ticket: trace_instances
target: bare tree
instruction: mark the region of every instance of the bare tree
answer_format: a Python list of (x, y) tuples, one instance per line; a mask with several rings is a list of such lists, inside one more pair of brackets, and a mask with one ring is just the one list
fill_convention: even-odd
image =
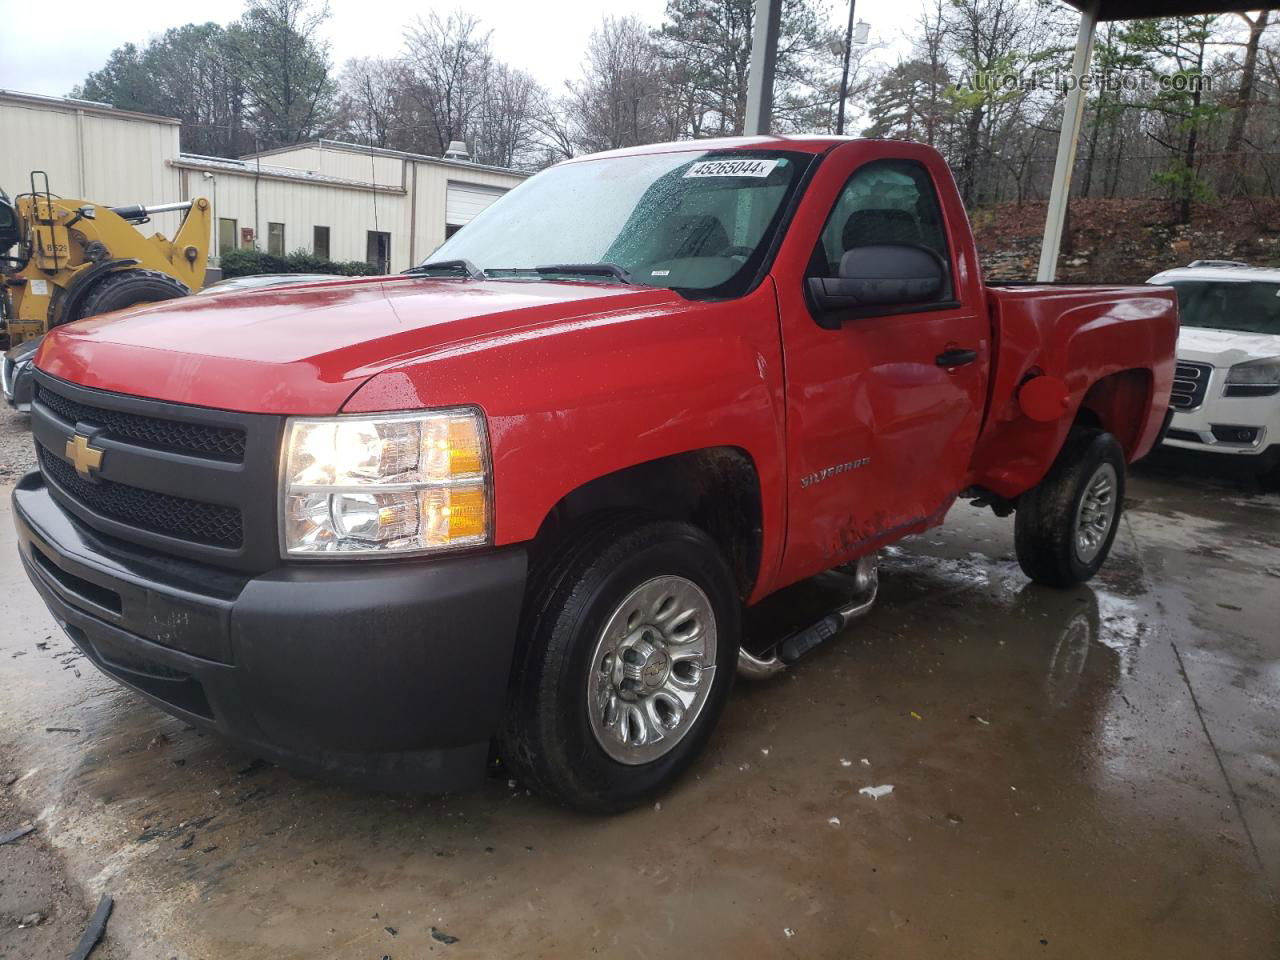
[(660, 63), (646, 27), (636, 17), (606, 17), (592, 32), (587, 48), (581, 79), (570, 85), (569, 100), (574, 113), (577, 145), (588, 151), (612, 149), (652, 142), (659, 138), (663, 84)]
[(443, 17), (433, 11), (425, 19), (420, 16), (405, 34), (406, 54), (412, 68), (411, 91), (417, 99), (429, 128), (431, 152), (442, 152), (452, 141), (465, 139), (466, 130), (482, 111), (487, 76), (493, 61), (490, 38), (492, 32), (483, 27), (479, 18), (458, 9)]
[(401, 61), (382, 58), (365, 57), (348, 60), (338, 81), (338, 123), (351, 138), (378, 147), (393, 147), (400, 131), (401, 109), (408, 81), (407, 70)]

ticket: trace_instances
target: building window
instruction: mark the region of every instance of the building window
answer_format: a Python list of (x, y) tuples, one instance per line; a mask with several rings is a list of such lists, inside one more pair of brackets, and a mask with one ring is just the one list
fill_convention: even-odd
[(330, 230), (328, 226), (315, 226), (313, 229), (313, 252), (315, 256), (326, 260), (330, 259)]
[(445, 231), (445, 238), (448, 239), (455, 235), (458, 231), (462, 229), (462, 225), (454, 224), (446, 224)]
[(218, 254), (220, 255), (236, 249), (238, 245), (238, 227), (236, 219), (226, 218), (218, 218)]
[(268, 253), (273, 256), (280, 257), (285, 257), (285, 227), (283, 223), (268, 222)]
[(386, 232), (367, 231), (367, 249), (366, 262), (375, 267), (379, 274), (385, 274), (389, 272), (390, 266), (390, 234)]

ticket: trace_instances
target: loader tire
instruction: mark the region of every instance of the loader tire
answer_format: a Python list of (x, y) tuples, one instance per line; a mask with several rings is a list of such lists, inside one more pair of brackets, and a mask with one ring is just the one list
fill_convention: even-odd
[(157, 302), (188, 296), (192, 292), (186, 285), (163, 273), (142, 269), (126, 269), (110, 273), (96, 281), (82, 301), (76, 315), (59, 318), (61, 324), (141, 304)]

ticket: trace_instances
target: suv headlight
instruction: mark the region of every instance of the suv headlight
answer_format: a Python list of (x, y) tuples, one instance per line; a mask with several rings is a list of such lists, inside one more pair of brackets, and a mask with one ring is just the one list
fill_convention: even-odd
[(1224, 395), (1229, 396), (1266, 396), (1280, 391), (1280, 357), (1270, 357), (1234, 365), (1228, 370)]
[(489, 539), (489, 460), (482, 414), (472, 407), (401, 415), (364, 415), (327, 418), (292, 418), (287, 422), (281, 486), (282, 547), (286, 556), (426, 553), (485, 544)]

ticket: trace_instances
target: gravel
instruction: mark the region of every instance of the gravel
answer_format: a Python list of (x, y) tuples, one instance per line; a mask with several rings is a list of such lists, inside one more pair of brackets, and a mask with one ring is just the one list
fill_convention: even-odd
[(35, 456), (33, 443), (30, 432), (30, 420), (28, 415), (16, 413), (0, 402), (0, 486), (6, 486), (14, 483), (22, 476), (35, 468)]

